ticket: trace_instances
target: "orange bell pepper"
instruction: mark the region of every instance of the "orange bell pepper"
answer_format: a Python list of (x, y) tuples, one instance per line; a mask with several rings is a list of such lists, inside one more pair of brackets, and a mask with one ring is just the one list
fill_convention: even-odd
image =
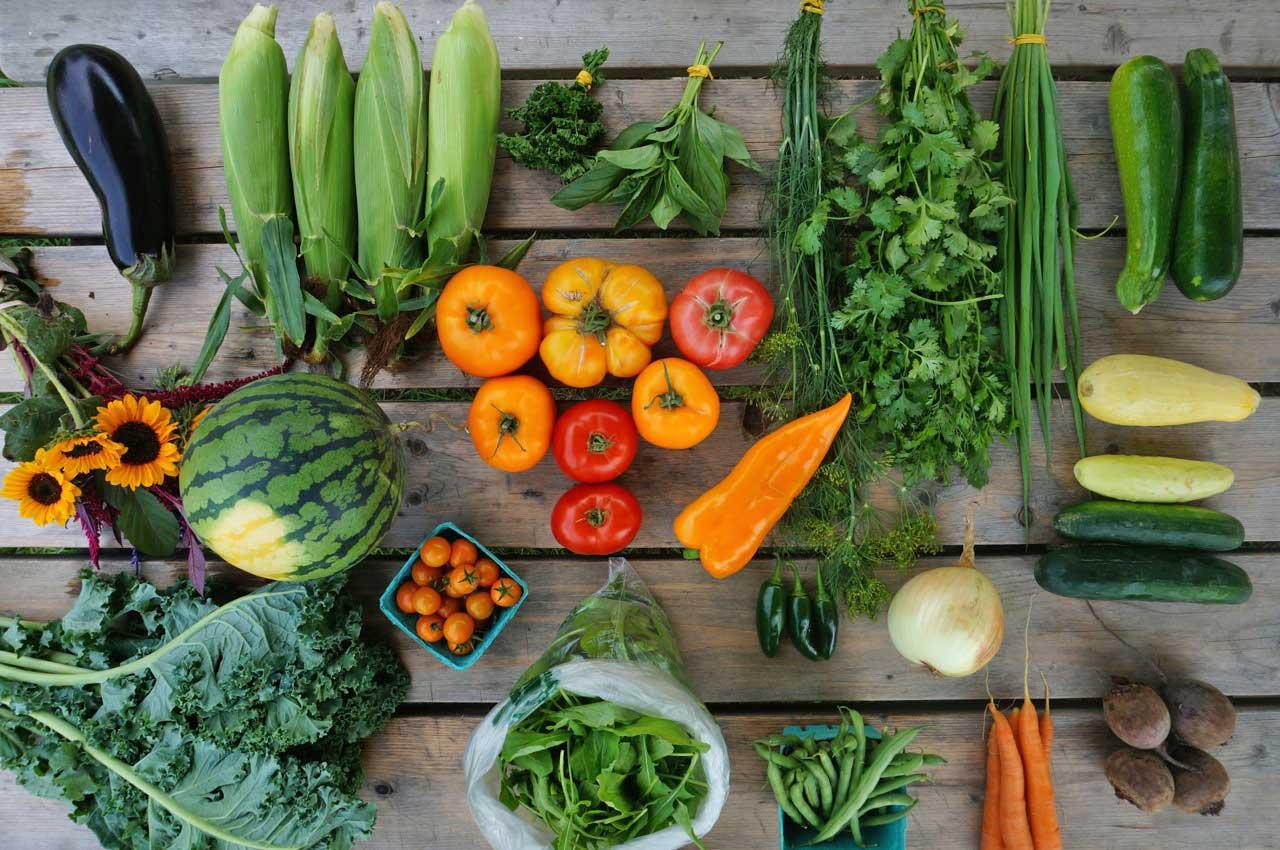
[(701, 563), (711, 576), (720, 580), (736, 573), (751, 560), (767, 535), (814, 475), (844, 422), (851, 404), (851, 395), (847, 394), (839, 402), (827, 408), (795, 420), (765, 436), (750, 447), (728, 476), (685, 508), (674, 522), (675, 534), (684, 547), (698, 550)]

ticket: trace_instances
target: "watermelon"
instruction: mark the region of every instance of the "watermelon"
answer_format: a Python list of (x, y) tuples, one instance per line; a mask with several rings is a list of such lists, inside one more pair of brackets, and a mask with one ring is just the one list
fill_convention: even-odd
[(179, 482), (186, 517), (199, 539), (225, 561), (250, 573), (273, 580), (309, 580), (354, 567), (378, 544), (398, 512), (404, 491), (404, 460), (392, 425), (379, 406), (363, 391), (327, 376), (311, 374), (281, 374), (256, 381), (226, 396), (199, 422), (183, 454)]

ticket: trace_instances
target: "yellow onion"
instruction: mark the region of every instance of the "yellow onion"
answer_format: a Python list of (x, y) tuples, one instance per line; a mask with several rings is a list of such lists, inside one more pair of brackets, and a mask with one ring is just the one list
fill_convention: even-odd
[(890, 605), (887, 618), (890, 637), (897, 651), (911, 662), (923, 665), (936, 674), (952, 677), (968, 676), (983, 668), (998, 652), (1004, 635), (1004, 614), (999, 594), (994, 584), (976, 568), (974, 557), (974, 533), (971, 507), (966, 516), (964, 549), (957, 565), (931, 569), (912, 578), (895, 595)]

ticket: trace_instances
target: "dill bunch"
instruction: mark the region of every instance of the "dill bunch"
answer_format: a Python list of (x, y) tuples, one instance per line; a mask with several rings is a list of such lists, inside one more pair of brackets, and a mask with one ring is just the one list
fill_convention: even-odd
[(527, 168), (554, 172), (565, 184), (584, 174), (592, 163), (595, 150), (603, 140), (605, 129), (600, 119), (603, 105), (589, 94), (589, 88), (605, 79), (600, 69), (610, 54), (607, 47), (583, 54), (583, 71), (574, 83), (545, 82), (536, 87), (521, 106), (506, 110), (507, 116), (522, 123), (522, 130), (516, 134), (498, 133), (498, 142), (514, 160)]

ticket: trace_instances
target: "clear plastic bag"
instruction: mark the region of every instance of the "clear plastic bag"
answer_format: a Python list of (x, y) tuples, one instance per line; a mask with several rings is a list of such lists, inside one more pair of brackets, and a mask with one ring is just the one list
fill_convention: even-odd
[[(506, 699), (490, 712), (472, 734), (463, 759), (467, 794), (475, 821), (494, 850), (549, 850), (556, 836), (524, 811), (512, 811), (499, 800), (498, 759), (509, 730), (562, 690), (584, 697), (593, 697), (676, 722), (709, 747), (701, 761), (709, 790), (692, 819), (693, 833), (703, 837), (717, 821), (729, 790), (729, 758), (723, 736), (713, 717), (692, 692), (669, 620), (636, 572), (622, 559), (610, 559), (609, 579), (599, 591), (583, 600), (567, 617), (548, 649), (520, 678)], [(625, 850), (674, 850), (692, 842), (683, 827), (675, 825), (616, 846)]]

